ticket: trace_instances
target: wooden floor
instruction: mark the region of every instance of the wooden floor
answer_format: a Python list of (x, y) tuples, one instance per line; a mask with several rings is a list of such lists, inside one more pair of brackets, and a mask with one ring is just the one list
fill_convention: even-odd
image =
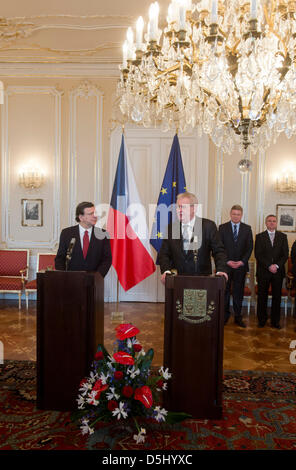
[[(281, 322), (284, 329), (278, 330), (272, 329), (267, 325), (262, 329), (258, 329), (255, 314), (251, 309), (250, 315), (244, 314), (244, 319), (247, 324), (247, 329), (240, 328), (233, 323), (233, 318), (230, 319), (224, 330), (224, 370), (254, 370), (288, 372), (296, 372), (296, 365), (290, 364), (290, 355), (292, 351), (290, 344), (292, 340), (296, 340), (296, 334), (295, 330), (296, 320), (289, 315), (285, 317), (283, 311)], [(132, 323), (140, 329), (139, 340), (146, 350), (153, 346), (155, 352), (153, 365), (157, 366), (162, 364), (163, 354), (164, 303), (135, 303), (126, 302), (118, 304), (110, 303), (105, 303), (105, 346), (111, 354), (114, 341), (114, 329), (118, 323), (114, 319), (114, 312), (122, 312), (124, 322)], [(4, 359), (27, 360), (36, 361), (36, 302), (31, 301), (28, 312), (25, 307), (19, 312), (16, 301), (0, 300), (0, 339), (4, 346)]]

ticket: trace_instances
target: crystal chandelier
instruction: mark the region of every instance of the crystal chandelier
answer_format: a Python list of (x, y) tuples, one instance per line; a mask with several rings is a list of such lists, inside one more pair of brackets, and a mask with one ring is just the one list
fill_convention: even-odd
[(151, 4), (146, 34), (142, 17), (138, 19), (135, 38), (131, 27), (127, 32), (127, 38), (123, 46), (123, 60), (118, 90), (120, 109), (125, 121), (140, 123), (147, 127), (158, 125), (164, 130), (175, 129), (185, 132), (197, 128), (199, 132), (209, 134), (215, 145), (227, 153), (232, 153), (236, 141), (242, 154), (265, 149), (271, 142), (275, 142), (280, 132), (285, 132), (289, 139), (296, 131), (296, 70), (295, 66), (296, 36), (296, 0), (201, 0), (194, 3), (190, 0), (172, 0), (168, 8), (167, 23), (162, 31), (158, 25), (159, 7), (157, 2)]

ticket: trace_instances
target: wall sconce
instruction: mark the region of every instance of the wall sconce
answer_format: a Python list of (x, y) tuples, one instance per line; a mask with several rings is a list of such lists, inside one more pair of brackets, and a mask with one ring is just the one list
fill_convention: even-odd
[(19, 184), (23, 186), (27, 189), (37, 189), (43, 185), (44, 181), (44, 174), (37, 168), (25, 168), (20, 172), (19, 177)]
[(295, 169), (294, 172), (291, 168), (287, 170), (283, 170), (282, 175), (276, 178), (275, 189), (276, 191), (285, 193), (292, 192), (296, 192), (296, 180)]

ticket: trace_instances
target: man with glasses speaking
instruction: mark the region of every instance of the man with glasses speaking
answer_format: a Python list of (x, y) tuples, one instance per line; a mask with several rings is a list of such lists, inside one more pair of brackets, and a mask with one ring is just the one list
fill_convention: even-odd
[(165, 283), (165, 276), (175, 271), (181, 275), (212, 275), (211, 254), (214, 258), (216, 275), (224, 276), (227, 280), (228, 276), (227, 259), (226, 253), (215, 223), (209, 219), (201, 218), (196, 215), (198, 201), (195, 195), (188, 192), (178, 194), (176, 204), (177, 214), (178, 220), (168, 225), (167, 233), (163, 240), (159, 254), (158, 261), (160, 266), (162, 283)]

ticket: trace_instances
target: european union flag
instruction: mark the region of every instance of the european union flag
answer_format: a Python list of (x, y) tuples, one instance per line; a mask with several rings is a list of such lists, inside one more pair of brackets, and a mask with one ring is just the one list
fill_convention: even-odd
[(155, 215), (155, 219), (152, 228), (150, 242), (157, 252), (159, 252), (162, 242), (162, 240), (166, 232), (167, 225), (174, 220), (175, 215), (174, 211), (167, 212), (165, 205), (168, 209), (172, 205), (176, 203), (176, 198), (178, 194), (186, 191), (186, 185), (178, 136), (177, 133), (174, 137), (165, 174), (159, 196)]

